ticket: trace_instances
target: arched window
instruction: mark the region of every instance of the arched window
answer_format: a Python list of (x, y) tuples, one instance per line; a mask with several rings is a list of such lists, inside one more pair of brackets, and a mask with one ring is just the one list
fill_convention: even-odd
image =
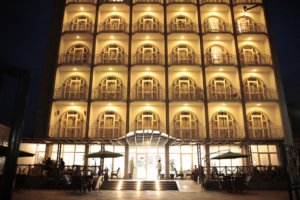
[(196, 100), (202, 94), (197, 94), (200, 93), (200, 89), (197, 88), (195, 81), (191, 79), (188, 77), (180, 77), (173, 82), (173, 95), (174, 100)]
[(159, 63), (159, 52), (158, 48), (152, 45), (145, 45), (139, 48), (138, 47), (137, 54), (137, 63), (142, 64), (155, 64)]
[(185, 16), (177, 16), (171, 19), (171, 33), (172, 31), (175, 32), (179, 32), (183, 31), (184, 32), (189, 31), (193, 31), (193, 24), (192, 20)]
[(247, 16), (243, 16), (241, 17), (236, 20), (237, 26), (237, 30), (239, 33), (250, 32), (254, 32), (256, 31), (255, 24), (256, 24), (254, 20), (251, 18)]
[(67, 63), (71, 63), (78, 64), (88, 63), (89, 61), (89, 50), (86, 46), (79, 44), (73, 46), (68, 50), (67, 57)]
[(63, 85), (62, 96), (63, 99), (86, 99), (87, 90), (87, 86), (86, 82), (82, 77), (78, 76), (74, 76), (72, 77), (71, 77), (66, 80), (65, 81)]
[(159, 20), (156, 18), (152, 16), (148, 15), (147, 15), (145, 16), (144, 16), (138, 19), (137, 26), (137, 31), (145, 31), (143, 32), (152, 31), (159, 31)]
[(187, 112), (182, 112), (177, 114), (176, 114), (174, 118), (174, 137), (184, 139), (196, 139), (198, 136), (198, 121), (197, 117), (193, 113)]
[(91, 31), (93, 27), (92, 21), (93, 20), (86, 16), (79, 16), (75, 18), (74, 18), (71, 23), (71, 30), (68, 31)]
[(158, 115), (150, 111), (146, 111), (138, 115), (136, 119), (136, 130), (160, 130), (160, 121)]
[(249, 136), (252, 138), (269, 138), (270, 136), (270, 132), (269, 134), (270, 128), (270, 122), (268, 118), (265, 114), (258, 112), (253, 112), (248, 115), (248, 122)]
[(99, 84), (99, 88), (98, 93), (96, 96), (96, 98), (98, 98), (102, 100), (121, 100), (122, 98), (122, 93), (123, 85), (121, 79), (118, 78), (113, 76), (109, 76), (101, 80)]
[(260, 64), (260, 55), (259, 51), (255, 48), (251, 46), (245, 46), (240, 49), (240, 53), (241, 63), (249, 65)]
[(204, 20), (204, 24), (205, 32), (225, 32), (226, 30), (226, 25), (224, 21), (224, 20), (219, 17), (215, 16), (210, 16), (212, 17), (209, 17)]
[(160, 91), (159, 92), (160, 87), (159, 83), (155, 78), (151, 77), (144, 77), (140, 79), (139, 79), (136, 84), (136, 98), (140, 100), (152, 100), (159, 99), (159, 95)]
[(103, 49), (101, 53), (101, 64), (124, 64), (124, 52), (123, 48), (116, 44), (110, 44)]
[(221, 111), (221, 112), (216, 113), (212, 118), (212, 123), (211, 121), (212, 129), (212, 138), (217, 139), (228, 139), (233, 138), (235, 137), (235, 133), (236, 123), (232, 115), (226, 112)]
[(194, 64), (195, 57), (194, 52), (192, 48), (186, 45), (179, 45), (174, 48), (173, 47), (172, 54), (172, 64)]
[(122, 120), (120, 115), (112, 111), (108, 111), (99, 115), (97, 119), (96, 132), (96, 136), (94, 136), (98, 138), (102, 138), (109, 139), (116, 138), (120, 137), (121, 125)]
[(59, 137), (67, 137), (72, 138), (83, 137), (85, 133), (84, 130), (85, 123), (84, 118), (81, 114), (76, 111), (68, 111), (61, 116), (60, 120), (59, 133)]
[(111, 16), (107, 18), (104, 23), (104, 28), (103, 26), (104, 31), (125, 31), (126, 24), (125, 23), (125, 19), (119, 16)]
[(247, 100), (264, 100), (266, 97), (266, 91), (265, 93), (266, 88), (264, 83), (259, 79), (254, 77), (248, 77), (244, 82), (244, 86), (245, 96)]
[(207, 62), (210, 64), (227, 64), (228, 62), (228, 52), (224, 47), (217, 45), (213, 45), (215, 46), (211, 46), (207, 51)]
[(235, 92), (229, 80), (223, 77), (216, 77), (210, 81), (209, 86), (208, 93), (209, 91), (209, 99), (212, 100), (227, 100), (234, 99), (238, 97), (238, 94), (233, 93)]

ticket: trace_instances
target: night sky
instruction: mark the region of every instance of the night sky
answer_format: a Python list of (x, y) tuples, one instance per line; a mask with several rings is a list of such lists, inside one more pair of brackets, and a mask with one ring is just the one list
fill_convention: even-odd
[[(37, 109), (39, 86), (41, 81), (41, 76), (43, 65), (43, 61), (47, 45), (50, 17), (52, 9), (52, 2), (55, 0), (38, 0), (20, 1), (1, 1), (2, 8), (0, 13), (1, 17), (0, 42), (1, 46), (0, 63), (4, 63), (23, 68), (31, 71), (32, 82), (30, 90), (28, 108), (26, 112), (25, 127), (24, 135), (31, 135), (34, 130), (34, 124), (36, 116), (35, 110)], [(271, 30), (272, 38), (279, 62), (287, 101), (289, 108), (289, 113), (294, 135), (300, 138), (300, 66), (298, 62), (300, 58), (300, 31), (299, 8), (289, 1), (275, 0), (270, 0), (268, 10), (271, 17)], [(2, 91), (0, 103), (0, 122), (9, 125), (10, 121), (8, 120), (9, 116), (7, 114), (11, 109), (9, 101), (7, 101), (9, 93), (5, 93)]]

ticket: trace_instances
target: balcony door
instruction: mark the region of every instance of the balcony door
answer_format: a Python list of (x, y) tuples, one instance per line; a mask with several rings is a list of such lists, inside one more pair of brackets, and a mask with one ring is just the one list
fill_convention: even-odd
[(151, 112), (144, 112), (139, 115), (136, 120), (136, 129), (139, 130), (159, 130), (159, 119), (157, 115)]
[(122, 18), (118, 16), (112, 16), (107, 19), (106, 18), (105, 25), (105, 30), (112, 31), (119, 31), (124, 29), (125, 24), (125, 20)]
[(251, 100), (262, 100), (266, 98), (265, 95), (265, 87), (264, 83), (260, 80), (256, 78), (250, 77), (252, 78), (248, 78), (244, 83), (244, 88), (246, 99)]
[(215, 45), (216, 46), (212, 46), (209, 50), (210, 57), (212, 65), (213, 64), (221, 64), (226, 63), (226, 57), (225, 59), (226, 51), (223, 47)]
[(172, 26), (175, 32), (176, 31), (188, 31), (192, 30), (192, 21), (188, 18), (183, 16), (179, 16), (172, 19)]
[(173, 60), (174, 64), (191, 64), (193, 60), (193, 50), (189, 47), (186, 45), (180, 45), (176, 47), (175, 47), (173, 51)]
[(241, 18), (237, 19), (237, 28), (239, 33), (248, 32), (255, 32), (255, 21), (249, 17), (239, 17)]
[(196, 85), (194, 81), (189, 78), (185, 77), (182, 77), (176, 80), (175, 79), (174, 86), (174, 99), (177, 100), (191, 100), (195, 99), (196, 93)]
[(157, 48), (151, 45), (146, 45), (142, 47), (141, 47), (138, 52), (138, 58), (140, 63), (151, 64), (157, 63), (158, 61), (159, 52)]
[(92, 27), (92, 20), (89, 18), (85, 16), (79, 16), (72, 20), (72, 26), (71, 31), (86, 31), (91, 29)]
[(106, 77), (108, 78), (103, 79), (100, 84), (99, 86), (100, 88), (100, 97), (101, 99), (105, 99), (110, 100), (108, 99), (114, 100), (121, 99), (122, 95), (122, 81), (116, 77)]
[(151, 77), (145, 77), (141, 79), (140, 79), (137, 84), (137, 98), (143, 100), (143, 99), (147, 100), (148, 99), (158, 99), (159, 95), (159, 84), (157, 80)]
[(60, 133), (59, 137), (82, 137), (83, 135), (83, 131), (84, 121), (83, 116), (79, 113), (75, 111), (69, 111), (65, 113), (64, 113), (61, 118), (60, 121)]
[(102, 114), (98, 117), (97, 132), (97, 137), (108, 139), (117, 138), (120, 136), (121, 118), (119, 115), (114, 112), (110, 111), (109, 111)]
[(138, 30), (141, 31), (155, 31), (159, 30), (159, 23), (158, 19), (152, 16), (145, 16), (141, 18), (140, 18), (138, 22)]
[(232, 88), (231, 84), (228, 80), (223, 77), (217, 77), (211, 81), (209, 87), (210, 98), (214, 100), (230, 99), (232, 94)]
[(188, 112), (183, 112), (181, 113), (176, 115), (175, 118), (175, 128), (174, 126), (175, 135), (173, 136), (183, 139), (197, 139), (194, 137), (197, 137), (196, 133), (198, 128), (197, 123), (197, 118), (195, 115)]
[(268, 138), (270, 134), (269, 133), (269, 129), (270, 123), (267, 117), (263, 114), (259, 112), (254, 112), (248, 115), (248, 123), (249, 133), (250, 137), (260, 139), (264, 138)]
[(67, 79), (63, 85), (63, 96), (62, 94), (63, 99), (85, 99), (86, 91), (86, 81), (82, 78), (78, 76), (74, 76)]
[(235, 122), (232, 116), (226, 112), (220, 112), (214, 115), (216, 116), (213, 117), (212, 128), (212, 134), (213, 138), (220, 139), (229, 139), (233, 137), (234, 135)]
[(221, 19), (217, 17), (210, 17), (207, 19), (207, 23), (206, 21), (208, 28), (207, 26), (208, 30), (208, 31), (213, 32), (219, 32), (224, 31), (223, 24), (224, 26), (224, 21)]
[(102, 51), (104, 63), (108, 63), (115, 64), (122, 63), (122, 58), (124, 53), (123, 49), (120, 46), (113, 44), (108, 46)]
[(240, 50), (240, 52), (242, 56), (242, 62), (244, 62), (244, 64), (257, 64), (261, 63), (259, 61), (259, 54), (258, 49), (257, 51), (254, 47), (248, 46), (244, 47)]
[(76, 45), (72, 47), (71, 47), (68, 52), (68, 56), (69, 62), (76, 63), (87, 63), (88, 59), (88, 54), (89, 52), (88, 48), (82, 45)]

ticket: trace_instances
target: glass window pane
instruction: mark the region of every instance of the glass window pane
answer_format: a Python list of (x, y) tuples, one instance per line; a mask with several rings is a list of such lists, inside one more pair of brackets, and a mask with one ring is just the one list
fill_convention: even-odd
[(38, 144), (37, 147), (37, 151), (45, 151), (46, 147), (46, 145), (44, 144)]
[(89, 152), (92, 153), (100, 151), (100, 146), (98, 145), (90, 145), (89, 148)]
[(74, 152), (75, 150), (75, 145), (63, 145), (63, 148), (62, 148), (64, 152)]
[(237, 159), (232, 159), (232, 166), (243, 166), (243, 159), (241, 158), (235, 158)]
[(52, 145), (52, 152), (57, 152), (58, 146), (59, 145), (56, 144)]
[(148, 151), (148, 153), (152, 153), (156, 154), (157, 152), (157, 147), (155, 147), (149, 146)]
[(257, 147), (257, 145), (251, 145), (251, 152), (258, 152)]
[(159, 154), (160, 153), (165, 153), (165, 147), (158, 147)]
[(258, 145), (258, 151), (261, 152), (268, 152), (268, 148), (267, 145)]
[(73, 165), (74, 163), (74, 153), (63, 153), (63, 158), (65, 162), (65, 165)]
[(172, 153), (180, 153), (180, 146), (170, 146), (169, 152)]
[(85, 152), (85, 145), (76, 145), (76, 152)]
[(269, 152), (277, 152), (276, 145), (268, 145), (269, 148)]
[(254, 166), (259, 165), (260, 165), (258, 155), (257, 153), (252, 153), (252, 161)]
[(277, 154), (270, 154), (271, 164), (272, 165), (279, 165), (278, 158)]
[(136, 147), (134, 146), (130, 146), (129, 149), (129, 153), (135, 153), (136, 151)]
[(76, 152), (75, 157), (74, 165), (84, 165), (84, 153), (77, 153)]
[(115, 146), (115, 152), (124, 153), (125, 151), (125, 147), (123, 146)]
[(191, 155), (182, 155), (182, 171), (184, 171), (191, 170), (192, 168), (192, 159)]
[(105, 145), (105, 150), (108, 151), (113, 151), (113, 146), (111, 145)]
[(269, 161), (268, 154), (261, 154), (259, 155), (260, 159), (260, 165), (269, 165), (270, 164)]
[(192, 149), (191, 146), (187, 145), (183, 145), (185, 146), (181, 146), (181, 153), (192, 153)]
[[(174, 167), (178, 170), (176, 171), (180, 171), (181, 167), (180, 156), (180, 154), (170, 154), (170, 164), (173, 160), (174, 163)], [(175, 173), (171, 171), (171, 168), (170, 171), (171, 173)]]

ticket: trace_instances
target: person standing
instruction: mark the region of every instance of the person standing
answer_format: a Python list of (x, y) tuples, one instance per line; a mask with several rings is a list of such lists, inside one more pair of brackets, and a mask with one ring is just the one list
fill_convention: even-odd
[(64, 158), (60, 158), (59, 167), (61, 174), (63, 172), (65, 167), (65, 163), (63, 159)]
[(161, 175), (162, 166), (161, 161), (159, 158), (158, 162), (157, 167), (156, 165), (158, 172), (158, 179), (160, 179)]

